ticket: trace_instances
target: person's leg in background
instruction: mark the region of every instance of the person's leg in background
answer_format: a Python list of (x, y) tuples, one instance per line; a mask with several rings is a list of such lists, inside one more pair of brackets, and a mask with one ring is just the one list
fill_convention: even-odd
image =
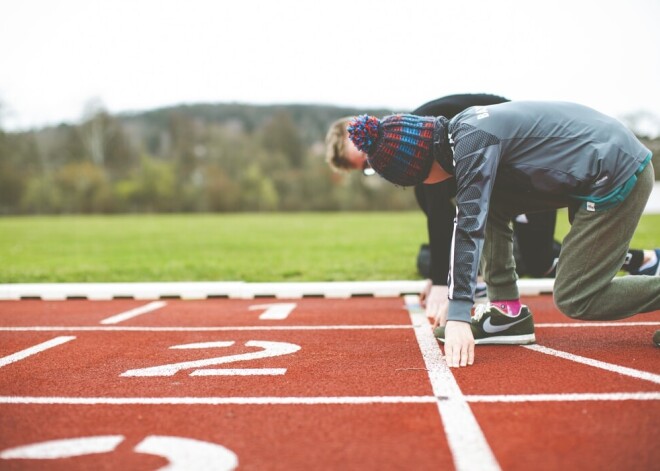
[[(554, 210), (550, 211), (518, 215), (514, 220), (514, 253), (518, 275), (539, 278), (554, 278), (556, 274), (556, 267), (561, 248), (561, 244), (554, 237), (557, 214)], [(621, 269), (633, 275), (647, 275), (654, 276), (660, 274), (660, 249), (649, 250), (629, 249)]]
[(561, 245), (555, 241), (554, 236), (557, 214), (556, 210), (517, 215), (514, 219), (514, 224), (516, 264), (519, 276), (528, 276), (536, 278), (549, 277), (554, 277), (556, 265)]

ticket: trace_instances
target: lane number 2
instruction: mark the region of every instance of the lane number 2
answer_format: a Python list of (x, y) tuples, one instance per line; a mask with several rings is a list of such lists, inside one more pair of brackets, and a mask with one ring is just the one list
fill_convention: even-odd
[[(121, 374), (122, 377), (148, 377), (171, 376), (182, 370), (194, 369), (189, 376), (213, 376), (282, 375), (286, 373), (286, 368), (204, 368), (206, 367), (238, 362), (281, 356), (295, 353), (302, 348), (298, 345), (285, 342), (263, 341), (252, 340), (245, 343), (245, 347), (259, 348), (259, 351), (239, 354), (221, 356), (205, 359), (160, 365), (151, 367), (128, 370)], [(232, 341), (217, 341), (175, 345), (169, 349), (201, 349), (224, 348), (233, 346), (236, 342)]]

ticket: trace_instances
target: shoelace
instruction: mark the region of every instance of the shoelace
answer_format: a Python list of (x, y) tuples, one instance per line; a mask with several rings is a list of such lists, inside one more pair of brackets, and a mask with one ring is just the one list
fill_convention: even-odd
[(490, 303), (486, 303), (488, 304), (478, 304), (475, 308), (474, 316), (473, 317), (475, 321), (479, 321), (487, 311), (489, 311), (491, 307)]

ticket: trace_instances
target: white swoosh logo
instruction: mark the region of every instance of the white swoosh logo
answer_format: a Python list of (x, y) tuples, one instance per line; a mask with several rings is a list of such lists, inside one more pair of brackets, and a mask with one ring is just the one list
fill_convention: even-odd
[(488, 333), (495, 333), (507, 330), (512, 326), (524, 321), (528, 318), (526, 317), (518, 320), (509, 324), (501, 325), (496, 326), (491, 323), (491, 317), (488, 317), (483, 325), (483, 330)]

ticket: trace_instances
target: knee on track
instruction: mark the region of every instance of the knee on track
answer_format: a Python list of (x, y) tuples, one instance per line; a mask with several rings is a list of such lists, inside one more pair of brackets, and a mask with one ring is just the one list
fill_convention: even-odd
[(557, 308), (565, 315), (573, 319), (588, 319), (591, 317), (589, 307), (589, 303), (585, 300), (581, 301), (577, 301), (566, 296), (562, 296), (561, 293), (554, 293), (554, 302)]

